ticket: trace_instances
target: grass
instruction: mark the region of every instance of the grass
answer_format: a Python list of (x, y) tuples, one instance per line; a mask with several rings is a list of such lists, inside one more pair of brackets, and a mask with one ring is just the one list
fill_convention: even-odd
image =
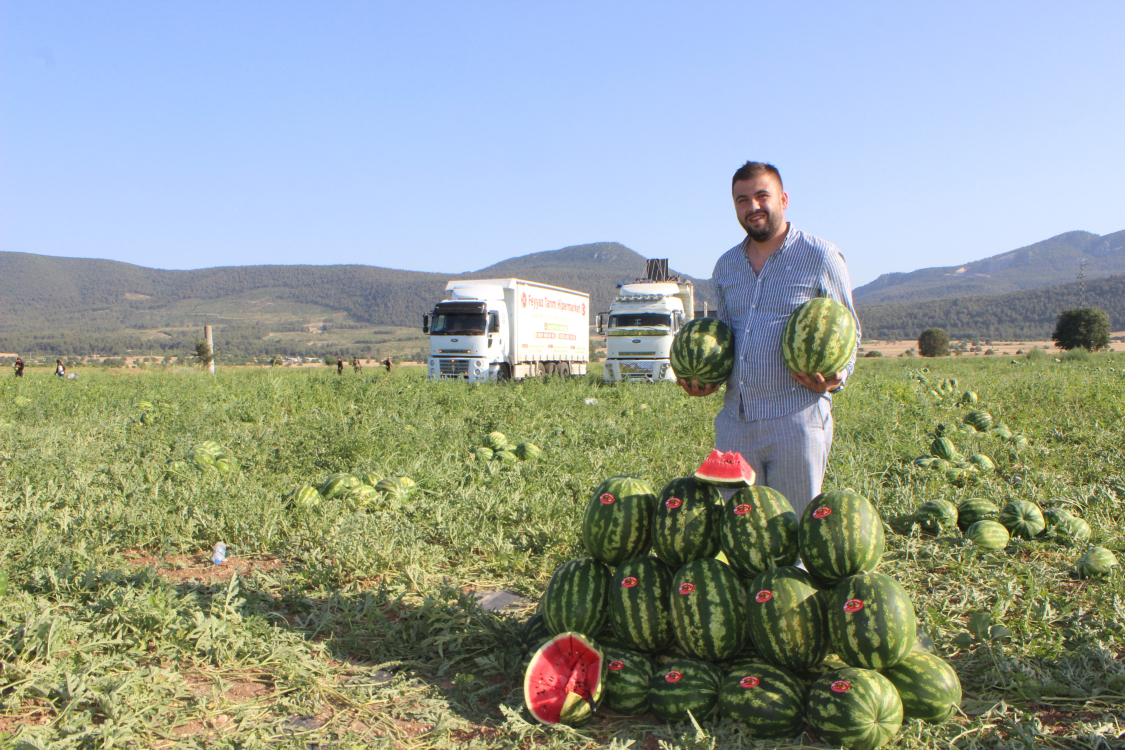
[[(691, 400), (673, 386), (604, 385), (593, 376), (578, 380), (476, 386), (422, 380), (418, 370), (338, 375), (319, 371), (222, 370), (216, 378), (172, 372), (127, 377), (91, 372), (69, 383), (38, 373), (0, 380), (0, 558), (9, 578), (0, 609), (0, 743), (18, 747), (481, 747), (753, 747), (730, 722), (668, 727), (640, 718), (605, 715), (578, 731), (537, 726), (522, 709), (519, 625), (533, 603), (497, 614), (480, 609), (473, 593), (509, 589), (534, 603), (556, 566), (583, 553), (577, 528), (590, 493), (607, 475), (637, 474), (657, 487), (694, 469), (711, 448), (718, 397)], [(825, 487), (852, 487), (872, 499), (892, 527), (882, 568), (905, 585), (937, 650), (955, 666), (965, 688), (963, 715), (939, 727), (908, 723), (892, 746), (907, 748), (1111, 748), (1125, 744), (1125, 584), (1119, 573), (1099, 582), (1077, 580), (1072, 564), (1082, 551), (1044, 542), (1016, 544), (1001, 553), (982, 553), (951, 538), (923, 537), (908, 521), (913, 509), (929, 498), (987, 497), (1000, 504), (1016, 498), (1067, 505), (1091, 522), (1094, 542), (1125, 553), (1118, 521), (1125, 492), (1125, 356), (1098, 354), (1082, 360), (864, 360), (834, 409), (837, 433)], [(998, 463), (997, 475), (961, 488), (910, 463), (927, 449), (936, 424), (958, 422), (965, 409), (926, 395), (934, 383), (950, 378), (979, 394), (984, 408), (1032, 440), (1019, 451), (987, 435), (955, 437), (962, 452), (987, 452)], [(412, 476), (419, 488), (409, 501), (355, 511), (339, 500), (302, 513), (284, 500), (291, 488), (338, 470)], [(207, 438), (219, 441), (237, 457), (242, 469), (228, 476), (168, 473), (164, 466)], [(542, 458), (508, 467), (473, 461), (468, 451), (494, 430), (542, 446)], [(208, 552), (221, 539), (231, 549), (228, 564), (211, 567)], [(156, 421), (140, 423), (139, 401), (155, 403)]]

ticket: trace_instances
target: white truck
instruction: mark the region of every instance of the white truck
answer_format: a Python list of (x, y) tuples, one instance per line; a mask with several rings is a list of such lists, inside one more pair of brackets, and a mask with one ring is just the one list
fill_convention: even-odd
[(450, 298), (439, 303), (423, 318), (423, 332), (429, 334), (428, 378), (457, 378), (473, 382), (514, 379), (536, 376), (586, 374), (589, 357), (589, 294), (543, 284), (509, 278), (499, 279), (450, 281), (445, 288)]
[(693, 286), (691, 281), (668, 275), (667, 260), (648, 260), (645, 278), (618, 285), (618, 292), (608, 313), (599, 313), (597, 317), (597, 332), (606, 336), (606, 358), (604, 366), (604, 381), (609, 382), (634, 381), (676, 381), (669, 359), (672, 340), (681, 327), (695, 316)]

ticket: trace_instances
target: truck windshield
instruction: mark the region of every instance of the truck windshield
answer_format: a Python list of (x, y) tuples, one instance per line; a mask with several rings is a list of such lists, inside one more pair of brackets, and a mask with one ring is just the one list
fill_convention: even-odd
[(671, 315), (659, 313), (619, 313), (610, 316), (610, 328), (619, 328), (654, 327), (660, 326), (671, 327)]
[(447, 313), (436, 315), (431, 330), (431, 335), (481, 335), (485, 334), (486, 316), (483, 314)]

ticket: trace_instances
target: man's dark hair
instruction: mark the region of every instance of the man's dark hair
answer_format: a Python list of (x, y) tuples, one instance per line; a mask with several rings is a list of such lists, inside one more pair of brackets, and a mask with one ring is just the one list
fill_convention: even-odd
[(748, 161), (736, 171), (732, 179), (732, 190), (735, 183), (739, 181), (752, 179), (766, 173), (773, 175), (784, 190), (782, 179), (778, 170), (774, 165), (766, 163)]

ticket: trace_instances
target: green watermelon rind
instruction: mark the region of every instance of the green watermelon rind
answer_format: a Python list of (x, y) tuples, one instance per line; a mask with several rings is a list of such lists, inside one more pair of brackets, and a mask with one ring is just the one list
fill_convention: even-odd
[(713, 662), (729, 659), (744, 649), (747, 638), (746, 593), (745, 586), (730, 566), (713, 558), (703, 558), (691, 562), (680, 568), (672, 579), (671, 604), (672, 625), (676, 641), (685, 652), (694, 657)]
[(1087, 550), (1079, 559), (1076, 566), (1081, 578), (1098, 578), (1110, 575), (1112, 568), (1119, 565), (1117, 558), (1111, 550), (1100, 546), (1094, 546)]
[(977, 522), (968, 527), (964, 533), (964, 537), (972, 542), (974, 546), (984, 550), (997, 551), (1005, 549), (1010, 541), (1010, 534), (1007, 528), (997, 521), (986, 519)]
[(649, 694), (651, 679), (655, 671), (655, 665), (648, 655), (621, 647), (611, 647), (605, 649), (605, 657), (607, 665), (604, 702), (613, 710), (624, 715), (639, 715), (649, 712)]
[(824, 676), (810, 686), (807, 714), (808, 724), (822, 740), (833, 746), (843, 746), (853, 750), (874, 750), (888, 743), (900, 730), (903, 717), (903, 706), (897, 690), (887, 678), (873, 670), (848, 667)]
[(732, 568), (742, 577), (752, 579), (771, 567), (782, 567), (795, 564), (798, 557), (798, 519), (791, 505), (780, 492), (763, 485), (755, 485), (738, 491), (727, 500), (721, 515), (720, 537), (721, 547)]
[(989, 500), (978, 498), (971, 498), (962, 502), (957, 506), (958, 512), (958, 525), (962, 532), (966, 531), (972, 524), (982, 520), (996, 520), (999, 514), (999, 508)]
[(918, 719), (931, 724), (939, 724), (945, 722), (955, 714), (962, 701), (962, 688), (956, 672), (947, 662), (936, 655), (914, 651), (900, 664), (879, 671), (895, 686), (899, 694), (903, 709), (904, 719)]
[(744, 725), (749, 735), (757, 739), (783, 739), (796, 737), (805, 724), (805, 707), (807, 700), (807, 688), (792, 672), (761, 661), (740, 663), (736, 669), (729, 670), (723, 680), (719, 690), (718, 711), (720, 715)]
[(602, 563), (592, 558), (577, 558), (558, 567), (548, 583), (540, 602), (540, 609), (551, 633), (556, 635), (566, 632), (576, 632), (593, 639), (604, 628), (608, 615), (608, 592), (611, 580), (610, 570)]
[(652, 526), (652, 548), (654, 553), (674, 570), (694, 560), (706, 557), (714, 557), (720, 548), (719, 532), (723, 513), (722, 496), (716, 487), (690, 477), (671, 480), (659, 493), (655, 507)]
[(894, 579), (882, 573), (872, 572), (849, 577), (840, 582), (831, 594), (828, 609), (828, 628), (831, 635), (833, 650), (848, 666), (869, 669), (883, 669), (901, 663), (910, 653), (917, 639), (917, 620), (914, 606), (905, 589)]
[(763, 659), (774, 665), (793, 671), (805, 670), (820, 664), (828, 653), (831, 643), (827, 622), (827, 597), (810, 574), (796, 567), (789, 566), (767, 570), (756, 577), (748, 588), (747, 609), (752, 641)]
[(623, 563), (616, 570), (608, 590), (608, 603), (609, 617), (615, 636), (628, 648), (643, 652), (656, 652), (674, 643), (671, 607), (672, 581), (674, 573), (656, 557), (638, 557)]
[(660, 720), (670, 722), (689, 721), (689, 711), (698, 723), (708, 719), (715, 713), (718, 702), (718, 695), (723, 675), (717, 667), (705, 661), (688, 658), (674, 660), (656, 669), (650, 682), (649, 700), (651, 713)]
[(881, 515), (867, 499), (850, 489), (825, 492), (813, 499), (803, 512), (798, 532), (798, 544), (800, 556), (807, 570), (822, 584), (831, 587), (847, 577), (876, 569), (881, 559), (885, 545), (885, 535)]
[(656, 499), (656, 495), (648, 484), (642, 480), (631, 476), (614, 476), (603, 481), (594, 492), (589, 501), (583, 517), (582, 530), (583, 540), (588, 554), (613, 568), (629, 559), (645, 554), (649, 550)]
[(674, 338), (669, 352), (670, 365), (677, 379), (690, 382), (694, 380), (703, 385), (716, 385), (725, 382), (733, 369), (735, 354), (733, 334), (728, 326), (716, 318), (695, 318), (685, 324)]
[(1013, 537), (1029, 540), (1033, 539), (1046, 529), (1046, 522), (1040, 509), (1036, 504), (1023, 500), (1015, 500), (1005, 505), (998, 514), (998, 521), (1007, 528)]
[(809, 374), (820, 373), (827, 378), (844, 370), (856, 352), (857, 342), (857, 331), (855, 318), (847, 307), (833, 299), (825, 297), (818, 297), (806, 301), (789, 316), (782, 330), (781, 339), (781, 352), (783, 363), (793, 373), (803, 372)]

